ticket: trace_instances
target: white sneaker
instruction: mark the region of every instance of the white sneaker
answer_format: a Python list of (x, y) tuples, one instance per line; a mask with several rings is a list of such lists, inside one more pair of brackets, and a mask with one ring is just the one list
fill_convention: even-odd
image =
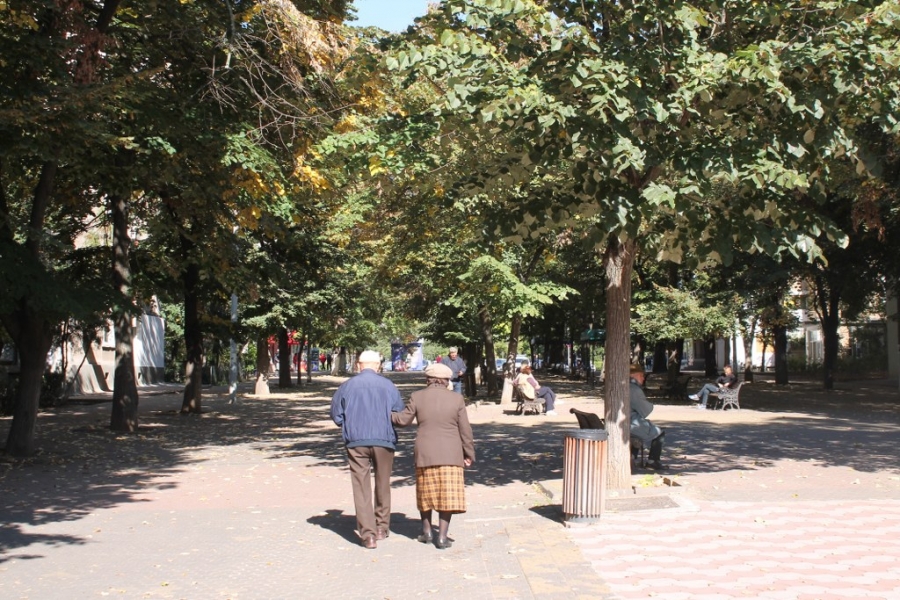
[(707, 408), (707, 406), (702, 404), (698, 404), (695, 408), (701, 410), (706, 410)]
[(695, 401), (699, 401), (699, 396), (696, 394), (692, 394), (688, 396), (690, 400)]
[(554, 410), (551, 410), (544, 413), (544, 414), (548, 416), (556, 416), (557, 414), (558, 413)]

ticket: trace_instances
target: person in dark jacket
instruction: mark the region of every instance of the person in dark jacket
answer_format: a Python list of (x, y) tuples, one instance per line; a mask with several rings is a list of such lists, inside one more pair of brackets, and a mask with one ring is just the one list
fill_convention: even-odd
[[(418, 426), (415, 444), (416, 490), (416, 500), (422, 523), (422, 534), (416, 539), (423, 543), (433, 543), (439, 549), (449, 548), (451, 543), (447, 536), (452, 514), (466, 512), (464, 481), (464, 469), (476, 461), (473, 434), (468, 418), (464, 398), (459, 394), (448, 389), (448, 384), (454, 373), (450, 368), (442, 364), (432, 364), (425, 369), (426, 387), (413, 393), (407, 406), (402, 412), (392, 414), (393, 423), (401, 427), (409, 425), (414, 419)], [(432, 513), (436, 510), (439, 515), (439, 528), (437, 538), (433, 540)]]
[[(379, 354), (373, 351), (365, 351), (360, 354), (358, 361), (359, 374), (344, 382), (336, 391), (331, 402), (331, 418), (341, 429), (348, 456), (359, 536), (365, 548), (372, 549), (377, 548), (377, 540), (382, 540), (389, 536), (391, 505), (390, 480), (397, 440), (397, 435), (391, 420), (391, 413), (403, 410), (404, 404), (398, 389), (391, 381), (377, 373), (381, 360)], [(370, 467), (374, 467), (375, 483), (373, 509)]]
[(689, 399), (700, 403), (695, 407), (702, 410), (707, 408), (708, 396), (712, 393), (717, 393), (725, 389), (733, 387), (737, 381), (737, 377), (734, 374), (731, 366), (726, 365), (722, 376), (718, 377), (715, 384), (706, 383), (696, 394), (690, 394)]
[(450, 379), (453, 389), (457, 393), (462, 394), (462, 384), (463, 378), (467, 370), (466, 364), (462, 358), (458, 356), (458, 347), (450, 347), (448, 350), (448, 356), (441, 358), (441, 364), (450, 368), (452, 375)]

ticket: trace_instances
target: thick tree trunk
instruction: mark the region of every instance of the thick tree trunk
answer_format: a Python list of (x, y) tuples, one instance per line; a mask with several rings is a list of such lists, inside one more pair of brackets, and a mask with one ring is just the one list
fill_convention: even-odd
[(608, 284), (607, 289), (606, 388), (605, 416), (609, 437), (608, 446), (607, 485), (610, 490), (622, 490), (631, 488), (630, 437), (629, 360), (631, 354), (630, 333), (631, 278), (634, 264), (635, 242), (622, 243), (614, 237), (606, 250), (605, 263)]
[[(34, 454), (36, 447), (34, 433), (41, 392), (43, 374), (46, 369), (47, 357), (52, 341), (53, 324), (29, 306), (30, 298), (20, 298), (15, 302), (16, 308), (8, 313), (0, 315), (0, 320), (18, 348), (20, 362), (19, 385), (14, 399), (13, 416), (7, 439), (6, 451), (10, 456), (25, 457)], [(43, 164), (40, 177), (34, 192), (29, 221), (29, 228), (24, 247), (28, 260), (32, 260), (37, 265), (41, 265), (42, 239), (46, 212), (49, 207), (58, 164), (52, 160)], [(4, 224), (0, 229), (0, 239), (11, 245), (16, 244), (12, 230)]]
[(48, 324), (41, 318), (27, 310), (18, 311), (19, 318), (18, 329), (22, 334), (13, 338), (19, 353), (20, 364), (19, 383), (14, 402), (13, 416), (6, 444), (6, 453), (14, 457), (25, 457), (33, 455), (36, 450), (34, 433), (42, 385), (42, 380), (47, 364), (47, 355), (51, 346), (52, 338)]
[(257, 373), (254, 394), (259, 397), (265, 397), (269, 395), (270, 391), (268, 383), (270, 363), (268, 353), (268, 336), (265, 334), (260, 334), (256, 343), (257, 352), (256, 367)]
[(821, 319), (821, 326), (823, 337), (823, 379), (824, 389), (829, 390), (834, 389), (836, 367), (839, 351), (839, 337), (838, 333), (839, 323), (839, 319), (835, 316), (830, 315)]
[(774, 350), (775, 384), (785, 385), (789, 383), (787, 355), (788, 343), (787, 329), (784, 325), (773, 326)]
[(657, 374), (662, 373), (666, 373), (668, 370), (668, 364), (666, 348), (667, 343), (664, 339), (663, 341), (657, 341), (654, 347), (653, 360), (653, 373)]
[(202, 332), (199, 316), (199, 285), (200, 279), (199, 266), (193, 262), (188, 264), (183, 274), (185, 302), (184, 321), (184, 336), (186, 348), (185, 383), (181, 414), (200, 414), (202, 410), (201, 398), (202, 394), (202, 379), (203, 353)]
[(117, 295), (117, 305), (114, 310), (115, 361), (112, 408), (110, 427), (113, 431), (135, 432), (138, 428), (138, 405), (139, 401), (134, 361), (133, 342), (134, 334), (131, 317), (132, 300), (131, 295), (131, 275), (129, 257), (131, 240), (127, 228), (128, 219), (127, 210), (127, 202), (122, 196), (113, 196), (110, 201), (113, 226), (113, 241), (112, 264), (114, 289)]
[[(279, 359), (278, 363), (279, 385), (280, 388), (288, 388), (292, 387), (291, 383), (290, 368), (290, 348), (288, 338), (288, 329), (282, 326), (278, 331), (278, 349)], [(309, 369), (310, 363), (307, 363)]]

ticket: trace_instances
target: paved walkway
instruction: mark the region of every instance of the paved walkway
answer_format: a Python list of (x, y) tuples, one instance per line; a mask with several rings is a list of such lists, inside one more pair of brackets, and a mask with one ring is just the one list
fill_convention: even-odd
[[(887, 400), (873, 407), (830, 402), (824, 411), (773, 409), (761, 391), (756, 410), (700, 412), (683, 405), (658, 406), (654, 418), (668, 429), (666, 480), (649, 471), (634, 474), (635, 494), (610, 500), (600, 525), (565, 529), (559, 516), (563, 432), (574, 425), (569, 406), (603, 412), (597, 392), (564, 381), (549, 381), (565, 401), (557, 417), (515, 416), (493, 403), (469, 408), (479, 454), (475, 468), (467, 472), (469, 512), (455, 517), (450, 529), (455, 546), (444, 552), (418, 543), (411, 450), (414, 431), (404, 431), (395, 467), (392, 535), (374, 551), (363, 550), (356, 541), (349, 477), (336, 429), (327, 418), (327, 400), (340, 379), (319, 376), (312, 385), (263, 400), (247, 396), (231, 406), (222, 395), (208, 394), (202, 416), (181, 417), (179, 396), (162, 389), (141, 396), (142, 430), (134, 437), (108, 432), (109, 402), (90, 398), (39, 417), (40, 455), (23, 463), (0, 462), (0, 598), (393, 598), (750, 598), (899, 598), (900, 473), (898, 469), (896, 390), (880, 389)], [(395, 374), (406, 392), (421, 383), (415, 374)], [(795, 398), (790, 388), (771, 397)]]

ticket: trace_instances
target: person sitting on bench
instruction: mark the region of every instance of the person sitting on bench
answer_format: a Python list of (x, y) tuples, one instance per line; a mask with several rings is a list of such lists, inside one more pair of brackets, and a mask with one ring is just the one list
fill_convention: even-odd
[(553, 407), (555, 407), (556, 395), (551, 388), (545, 386), (541, 386), (533, 376), (531, 367), (525, 363), (520, 369), (520, 373), (516, 378), (515, 383), (523, 394), (529, 399), (542, 398), (545, 403), (545, 415), (553, 416), (557, 414)]
[(648, 401), (642, 387), (646, 376), (643, 366), (632, 364), (630, 370), (630, 378), (629, 395), (631, 411), (630, 435), (641, 439), (645, 446), (649, 445), (648, 466), (658, 470), (664, 468), (661, 462), (662, 443), (665, 432), (646, 418), (653, 410), (653, 404)]
[(707, 408), (708, 397), (710, 393), (717, 393), (724, 389), (733, 387), (737, 380), (730, 365), (724, 366), (724, 374), (717, 379), (715, 384), (708, 383), (703, 386), (697, 393), (689, 395), (689, 399), (700, 403), (695, 407), (702, 410)]

